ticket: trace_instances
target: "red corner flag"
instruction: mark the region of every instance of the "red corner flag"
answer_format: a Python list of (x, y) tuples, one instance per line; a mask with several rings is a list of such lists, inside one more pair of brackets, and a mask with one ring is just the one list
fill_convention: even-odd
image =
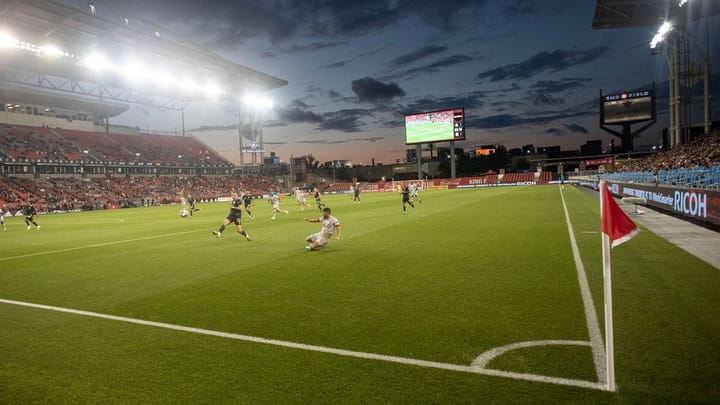
[(608, 189), (606, 182), (601, 182), (601, 232), (609, 237), (612, 242), (610, 246), (615, 247), (631, 239), (639, 233), (639, 229), (616, 203)]
[(602, 181), (600, 185), (600, 194), (602, 245), (602, 251), (604, 282), (605, 326), (606, 344), (606, 374), (600, 377), (601, 382), (605, 382), (607, 390), (612, 392), (616, 390), (615, 378), (613, 317), (611, 269), (611, 257), (610, 252), (611, 248), (619, 245), (631, 239), (638, 233), (639, 229), (620, 208), (614, 200), (608, 189), (606, 182)]

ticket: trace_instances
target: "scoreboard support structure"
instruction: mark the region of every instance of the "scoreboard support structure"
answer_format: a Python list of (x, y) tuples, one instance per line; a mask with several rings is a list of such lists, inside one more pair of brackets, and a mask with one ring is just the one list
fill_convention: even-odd
[[(625, 92), (619, 94), (603, 95), (601, 88), (600, 93), (600, 128), (621, 139), (621, 144), (622, 152), (632, 152), (634, 148), (634, 138), (638, 135), (657, 122), (656, 108), (655, 103), (655, 84), (653, 83), (652, 89), (643, 91)], [(649, 122), (638, 129), (632, 130), (630, 125), (642, 122)], [(617, 131), (608, 127), (607, 125), (620, 125), (623, 131)]]

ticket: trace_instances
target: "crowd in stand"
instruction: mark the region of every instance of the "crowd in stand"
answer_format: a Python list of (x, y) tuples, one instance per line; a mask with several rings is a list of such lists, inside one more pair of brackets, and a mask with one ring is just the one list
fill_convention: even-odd
[(656, 172), (662, 170), (681, 169), (709, 168), (715, 165), (720, 165), (720, 129), (716, 129), (711, 134), (699, 137), (690, 142), (642, 159), (627, 162), (620, 170), (626, 172), (636, 172), (651, 171)]
[(133, 207), (177, 203), (184, 197), (191, 195), (199, 201), (213, 201), (220, 197), (228, 196), (232, 190), (249, 193), (255, 196), (261, 196), (283, 188), (271, 177), (247, 175), (249, 176), (189, 176), (115, 177), (111, 176), (91, 179), (81, 178), (42, 178), (36, 179), (21, 177), (0, 178), (0, 207), (5, 206), (10, 210), (16, 209), (25, 202), (32, 202), (40, 212), (83, 210), (95, 210), (110, 207)]
[(101, 133), (44, 127), (33, 127), (0, 125), (0, 157), (35, 159), (84, 160), (154, 163), (160, 164), (169, 163), (180, 163), (194, 165), (206, 164), (215, 165), (229, 165), (230, 163), (215, 152), (192, 136), (187, 137), (151, 134), (133, 135), (129, 134)]

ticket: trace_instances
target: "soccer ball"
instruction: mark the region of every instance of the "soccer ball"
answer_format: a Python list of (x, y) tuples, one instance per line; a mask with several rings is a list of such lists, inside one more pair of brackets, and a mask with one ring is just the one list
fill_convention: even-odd
[(188, 211), (186, 209), (182, 209), (180, 212), (180, 216), (183, 217), (187, 217), (188, 215)]

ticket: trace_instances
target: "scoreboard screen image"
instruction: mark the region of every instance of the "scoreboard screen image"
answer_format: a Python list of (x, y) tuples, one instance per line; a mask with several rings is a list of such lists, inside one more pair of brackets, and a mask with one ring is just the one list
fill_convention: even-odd
[(438, 142), (457, 140), (465, 140), (464, 108), (453, 109), (418, 113), (405, 115), (406, 144), (414, 144)]
[(624, 92), (619, 94), (609, 95), (605, 95), (601, 97), (601, 115), (603, 124), (619, 124), (636, 122), (650, 120), (654, 118), (655, 112), (655, 101), (653, 92), (649, 91), (637, 91), (633, 92)]

